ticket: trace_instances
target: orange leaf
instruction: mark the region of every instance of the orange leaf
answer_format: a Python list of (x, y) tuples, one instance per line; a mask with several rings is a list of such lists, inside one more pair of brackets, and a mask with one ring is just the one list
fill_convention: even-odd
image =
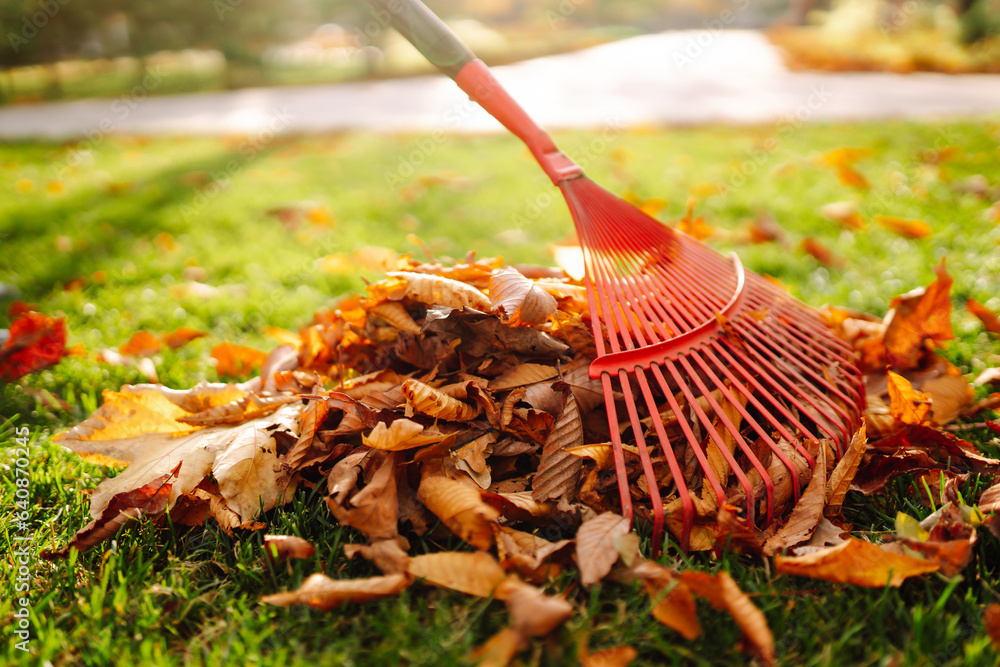
[(931, 235), (933, 231), (929, 224), (921, 220), (915, 219), (909, 219), (893, 216), (876, 215), (873, 219), (877, 223), (894, 233), (907, 238), (915, 239), (919, 239), (927, 237)]
[(54, 318), (35, 312), (24, 312), (10, 324), (7, 340), (0, 347), (0, 375), (8, 380), (14, 380), (30, 373), (56, 364), (66, 353), (66, 330), (64, 318)]
[(890, 399), (890, 411), (893, 418), (906, 424), (921, 424), (929, 418), (932, 405), (929, 394), (915, 390), (907, 379), (891, 371), (888, 371), (888, 391)]
[(654, 603), (651, 613), (658, 622), (676, 631), (685, 638), (691, 640), (701, 635), (702, 629), (697, 617), (695, 600), (690, 589), (672, 570), (652, 561), (643, 561), (630, 569), (629, 573), (641, 581), (649, 597)]
[(844, 185), (858, 189), (862, 189), (866, 190), (870, 188), (868, 180), (859, 172), (850, 166), (842, 166), (837, 168), (837, 173), (839, 181)]
[(954, 338), (951, 322), (952, 305), (950, 291), (953, 280), (947, 272), (944, 259), (935, 269), (937, 279), (929, 286), (894, 299), (891, 304), (893, 311), (888, 317), (883, 342), (889, 362), (897, 369), (906, 370), (917, 367), (925, 349), (925, 343), (931, 345)]
[(776, 573), (808, 577), (833, 582), (878, 588), (886, 586), (899, 587), (906, 578), (937, 571), (940, 565), (925, 560), (885, 551), (878, 545), (855, 538), (850, 538), (842, 544), (813, 552), (802, 556), (791, 557), (775, 556)]
[(140, 330), (134, 334), (127, 342), (119, 346), (119, 353), (128, 356), (152, 356), (161, 350), (161, 342), (157, 337), (144, 330)]
[(217, 373), (221, 376), (241, 377), (249, 374), (253, 371), (259, 370), (267, 354), (255, 349), (230, 343), (222, 343), (212, 348), (211, 355), (216, 362)]
[(971, 298), (966, 301), (966, 306), (967, 310), (976, 316), (982, 323), (988, 332), (996, 334), (1000, 334), (1000, 319), (990, 310), (974, 299)]
[(801, 247), (803, 250), (825, 266), (834, 267), (839, 267), (843, 265), (843, 261), (838, 257), (824, 244), (812, 237), (805, 237), (801, 243)]
[(193, 340), (210, 335), (206, 332), (187, 327), (180, 327), (174, 331), (166, 333), (161, 336), (162, 341), (171, 349), (176, 349), (184, 345)]
[(1000, 604), (993, 602), (985, 609), (983, 617), (983, 625), (991, 641), (994, 650), (1000, 651)]

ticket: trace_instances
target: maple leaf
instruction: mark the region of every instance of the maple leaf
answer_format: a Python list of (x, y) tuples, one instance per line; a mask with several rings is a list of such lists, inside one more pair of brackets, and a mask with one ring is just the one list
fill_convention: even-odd
[(0, 347), (0, 376), (8, 380), (13, 380), (56, 364), (66, 353), (66, 332), (65, 319), (50, 317), (33, 311), (21, 312), (11, 324), (6, 339)]

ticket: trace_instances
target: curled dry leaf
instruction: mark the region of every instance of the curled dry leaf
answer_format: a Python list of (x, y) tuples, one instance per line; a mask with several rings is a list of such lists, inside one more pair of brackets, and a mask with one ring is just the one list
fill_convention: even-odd
[(363, 444), (374, 449), (389, 451), (402, 451), (441, 442), (442, 438), (441, 434), (424, 434), (425, 426), (408, 419), (397, 419), (387, 427), (384, 422), (380, 422), (373, 428), (369, 434), (363, 436)]
[(500, 515), (498, 511), (483, 501), (478, 490), (462, 482), (456, 481), (443, 476), (425, 476), (420, 483), (417, 496), (420, 501), (433, 513), (444, 522), (449, 529), (465, 541), (479, 549), (489, 549), (493, 544), (494, 539), (492, 526)]
[[(389, 278), (394, 278), (398, 280), (388, 295), (390, 299), (396, 300), (407, 298), (429, 305), (458, 309), (468, 307), (483, 312), (489, 312), (490, 300), (483, 292), (468, 284), (449, 278), (419, 273), (400, 271), (386, 273)], [(377, 283), (369, 289), (376, 292), (382, 283)]]
[(499, 586), (507, 578), (507, 574), (492, 555), (482, 551), (475, 552), (440, 552), (411, 557), (407, 565), (407, 573), (430, 584), (483, 598), (493, 596)]
[(388, 539), (396, 536), (399, 510), (395, 472), (397, 454), (391, 453), (386, 456), (377, 470), (361, 491), (344, 500), (340, 500), (340, 494), (334, 494), (335, 486), (330, 486), (331, 494), (327, 499), (327, 504), (340, 523), (358, 529), (372, 539)]
[(819, 521), (823, 516), (827, 496), (826, 471), (826, 448), (822, 448), (812, 479), (785, 523), (775, 534), (764, 543), (763, 552), (767, 555), (772, 555), (778, 551), (796, 546), (808, 540), (815, 530)]
[(476, 417), (479, 411), (477, 407), (472, 406), (449, 396), (412, 378), (405, 381), (402, 385), (402, 390), (407, 400), (407, 404), (416, 411), (433, 417), (451, 421), (468, 421)]
[(702, 629), (698, 619), (695, 601), (690, 589), (678, 577), (672, 570), (652, 561), (641, 561), (628, 570), (628, 576), (640, 580), (653, 604), (651, 613), (658, 622), (676, 631), (690, 641), (700, 636)]
[(399, 302), (391, 301), (387, 301), (379, 304), (370, 308), (368, 312), (379, 317), (389, 324), (397, 329), (414, 334), (418, 334), (422, 331), (420, 327)]
[(886, 551), (878, 545), (852, 537), (839, 545), (815, 551), (802, 556), (775, 556), (776, 573), (801, 576), (839, 583), (878, 588), (886, 586), (899, 587), (906, 578), (938, 571), (939, 565), (926, 560)]
[(546, 321), (555, 314), (558, 306), (556, 299), (546, 291), (537, 287), (514, 268), (510, 267), (493, 272), (489, 285), (490, 299), (490, 312), (498, 314), (502, 322), (515, 326), (520, 325), (535, 325)]
[(312, 557), (315, 553), (315, 548), (307, 541), (297, 536), (281, 535), (264, 535), (264, 549), (267, 556), (281, 562), (290, 559), (304, 559)]
[(328, 610), (349, 603), (365, 602), (397, 594), (409, 586), (410, 580), (406, 575), (398, 574), (359, 579), (336, 580), (318, 572), (305, 579), (299, 590), (262, 596), (260, 600), (265, 603), (277, 606), (288, 606), (296, 604), (307, 604), (315, 609)]
[(854, 435), (846, 451), (830, 475), (829, 481), (826, 492), (826, 514), (833, 515), (839, 513), (841, 506), (862, 461), (867, 447), (867, 424), (863, 421), (861, 427)]
[(889, 363), (899, 371), (916, 368), (927, 349), (926, 345), (934, 346), (954, 338), (951, 323), (952, 302), (950, 296), (950, 289), (953, 282), (943, 262), (935, 268), (936, 280), (928, 287), (915, 290), (892, 301), (892, 311), (887, 317), (885, 332), (882, 340)]
[(404, 538), (398, 536), (394, 539), (377, 540), (368, 545), (347, 544), (344, 548), (345, 554), (349, 559), (359, 555), (370, 560), (385, 574), (400, 574), (405, 573), (410, 558), (401, 544), (406, 542)]
[(608, 512), (583, 523), (578, 530), (576, 537), (576, 559), (583, 585), (589, 586), (603, 579), (609, 572), (619, 557), (617, 540), (629, 533), (629, 521), (619, 515)]
[(573, 613), (573, 606), (562, 597), (548, 596), (539, 589), (522, 581), (515, 576), (510, 576), (497, 587), (496, 596), (504, 601), (511, 615), (514, 629), (524, 636), (542, 636), (550, 633), (564, 623)]

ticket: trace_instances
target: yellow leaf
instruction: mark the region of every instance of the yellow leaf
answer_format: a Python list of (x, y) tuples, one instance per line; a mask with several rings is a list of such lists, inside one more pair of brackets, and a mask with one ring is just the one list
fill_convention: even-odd
[(931, 409), (930, 395), (915, 390), (907, 379), (891, 371), (887, 371), (888, 391), (890, 399), (890, 412), (893, 418), (905, 424), (919, 424), (928, 420)]
[(464, 483), (441, 476), (424, 476), (419, 487), (417, 497), (427, 508), (445, 523), (451, 531), (470, 544), (480, 549), (488, 549), (493, 545), (494, 537), (492, 527), (499, 515), (498, 511), (483, 501), (478, 490)]

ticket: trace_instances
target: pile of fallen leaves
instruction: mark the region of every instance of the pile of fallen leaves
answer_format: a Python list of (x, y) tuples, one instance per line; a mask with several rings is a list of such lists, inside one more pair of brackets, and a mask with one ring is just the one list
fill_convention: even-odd
[[(104, 480), (91, 495), (91, 522), (49, 558), (92, 547), (136, 518), (198, 526), (210, 517), (228, 532), (264, 528), (263, 513), (290, 499), (298, 487), (325, 484), (327, 505), (339, 522), (365, 535), (367, 543), (345, 546), (345, 555), (370, 558), (384, 575), (345, 581), (314, 573), (298, 590), (264, 597), (271, 604), (307, 604), (323, 609), (395, 594), (417, 581), (506, 602), (513, 624), (482, 646), (479, 658), (504, 665), (535, 636), (549, 634), (572, 614), (565, 596), (542, 591), (565, 568), (575, 566), (585, 587), (606, 579), (641, 583), (653, 601), (652, 615), (687, 639), (700, 635), (695, 596), (731, 614), (746, 635), (745, 647), (766, 662), (774, 660), (773, 640), (764, 617), (727, 574), (683, 573), (641, 557), (637, 537), (620, 515), (601, 385), (586, 373), (594, 354), (585, 289), (562, 271), (531, 266), (511, 267), (472, 256), (452, 266), (400, 258), (383, 279), (368, 286), (367, 295), (347, 298), (266, 357), (259, 377), (241, 384), (202, 383), (184, 392), (148, 383), (105, 392), (102, 408), (56, 440), (91, 461), (128, 467), (116, 477)], [(830, 308), (827, 321), (859, 350), (868, 379), (868, 419), (838, 464), (830, 447), (820, 444), (815, 468), (798, 470), (804, 491), (784, 517), (770, 525), (750, 525), (728, 503), (699, 519), (707, 545), (775, 556), (777, 571), (870, 586), (899, 585), (907, 576), (937, 571), (952, 577), (969, 564), (979, 525), (1000, 533), (994, 510), (1000, 508), (1000, 486), (994, 486), (975, 504), (958, 493), (959, 484), (973, 474), (997, 475), (999, 464), (941, 427), (961, 416), (997, 406), (996, 396), (972, 408), (969, 382), (935, 351), (951, 337), (949, 279), (942, 265), (934, 285), (899, 298), (885, 319)], [(921, 473), (915, 483), (942, 506), (922, 523), (900, 514), (896, 539), (879, 545), (853, 536), (838, 515), (848, 489), (874, 494), (894, 475)], [(407, 536), (450, 531), (474, 549), (409, 556)], [(269, 557), (307, 557), (313, 550), (297, 537), (268, 536)], [(639, 517), (645, 498), (636, 458), (628, 464)], [(635, 653), (624, 647), (613, 655), (622, 665)]]

